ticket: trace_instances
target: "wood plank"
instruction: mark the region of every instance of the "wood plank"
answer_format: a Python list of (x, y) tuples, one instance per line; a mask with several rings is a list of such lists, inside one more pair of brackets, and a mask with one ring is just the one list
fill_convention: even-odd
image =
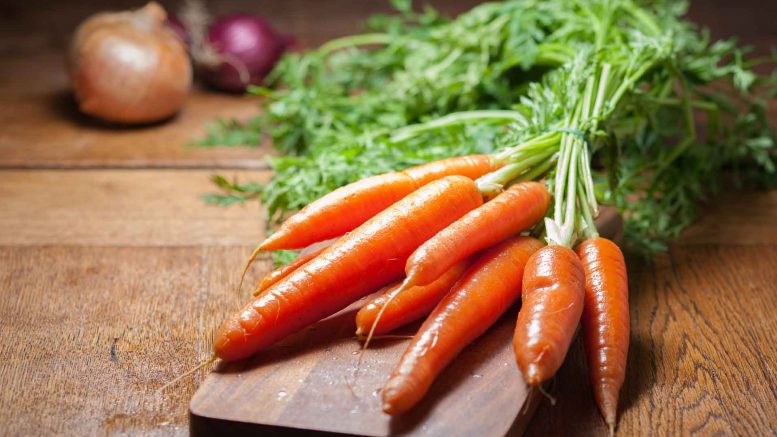
[[(255, 245), (264, 235), (264, 210), (255, 203), (227, 208), (206, 204), (200, 196), (216, 191), (208, 179), (215, 172), (203, 170), (83, 170), (75, 171), (40, 170), (36, 171), (0, 171), (0, 202), (3, 212), (0, 216), (0, 245), (44, 245), (146, 246), (249, 245)], [(270, 173), (237, 171), (224, 173), (228, 177), (234, 176), (242, 180), (266, 180)]]
[[(258, 432), (270, 429), (302, 429), (364, 435), (386, 435), (398, 433), (418, 435), (504, 435), (516, 421), (518, 427), (524, 426), (532, 410), (521, 408), (528, 393), (516, 367), (511, 349), (511, 336), (515, 311), (510, 312), (486, 334), (465, 350), (437, 381), (428, 395), (410, 415), (395, 419), (383, 414), (380, 408), (380, 390), (386, 378), (406, 347), (407, 340), (376, 342), (374, 348), (364, 353), (359, 367), (360, 344), (353, 335), (355, 328), (353, 318), (358, 305), (315, 325), (281, 343), (267, 352), (247, 362), (221, 366), (205, 380), (190, 404), (191, 413), (199, 419), (215, 419), (260, 424), (252, 430)], [(462, 420), (461, 413), (468, 410), (467, 420)], [(206, 434), (200, 429), (193, 429), (199, 435)]]
[[(185, 435), (187, 427), (187, 402), (199, 381), (199, 376), (182, 382), (163, 394), (155, 393), (163, 384), (206, 358), (211, 350), (211, 333), (231, 309), (249, 296), (238, 296), (234, 290), (247, 247), (214, 247), (142, 248), (52, 246), (48, 247), (0, 247), (0, 387), (0, 426), (4, 435), (81, 435), (128, 434)], [(268, 267), (268, 258), (262, 257), (257, 272)]]
[(766, 192), (725, 192), (715, 196), (715, 200), (702, 208), (697, 222), (684, 232), (678, 243), (683, 245), (692, 244), (712, 244), (719, 243), (727, 245), (760, 245), (764, 244), (777, 245), (777, 232), (773, 232), (777, 221), (777, 190)]
[[(777, 376), (774, 372), (774, 361), (777, 351), (774, 335), (777, 300), (773, 287), (777, 280), (777, 251), (774, 246), (691, 245), (674, 247), (669, 254), (657, 257), (653, 263), (629, 258), (631, 321), (632, 331), (626, 382), (622, 392), (619, 428), (620, 435), (769, 435), (777, 431)], [(587, 371), (582, 346), (578, 340), (556, 379), (553, 395), (559, 400), (555, 407), (543, 401), (527, 431), (527, 435), (607, 435), (608, 431), (598, 415), (587, 379)]]
[[(748, 435), (759, 435), (777, 431), (777, 390), (777, 376), (769, 367), (768, 357), (777, 358), (777, 344), (774, 340), (775, 314), (777, 303), (774, 285), (777, 281), (777, 259), (763, 255), (768, 249), (758, 251), (740, 247), (722, 247), (718, 245), (689, 250), (679, 248), (669, 253), (673, 277), (687, 299), (687, 309), (696, 319), (688, 333), (710, 345), (706, 359), (721, 364), (717, 367), (707, 366), (714, 382), (714, 389), (723, 406), (737, 406), (726, 408), (726, 417), (738, 432)], [(758, 340), (771, 335), (772, 341)], [(737, 393), (749, 393), (742, 399)], [(764, 381), (760, 384), (751, 384), (750, 381)], [(708, 269), (712, 265), (719, 268)]]
[(0, 168), (95, 168), (191, 167), (267, 168), (266, 156), (272, 152), (268, 142), (257, 148), (237, 147), (204, 148), (186, 145), (205, 135), (206, 125), (217, 118), (246, 120), (258, 113), (258, 99), (199, 90), (193, 92), (182, 112), (170, 120), (152, 125), (136, 127), (109, 126), (79, 113), (70, 92), (64, 69), (63, 54), (56, 50), (20, 57), (0, 57), (0, 70), (4, 79), (0, 81), (0, 123), (4, 127), (0, 134)]

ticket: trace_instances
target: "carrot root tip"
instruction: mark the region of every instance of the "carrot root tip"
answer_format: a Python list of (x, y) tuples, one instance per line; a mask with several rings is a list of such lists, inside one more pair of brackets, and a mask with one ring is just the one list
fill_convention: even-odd
[(237, 290), (238, 295), (242, 289), (242, 286), (244, 282), (245, 277), (249, 269), (252, 265), (262, 250), (262, 246), (258, 246), (252, 253), (243, 269)]
[(382, 409), (384, 413), (391, 415), (396, 415), (401, 413), (398, 408), (398, 405), (389, 399), (396, 398), (397, 394), (393, 388), (389, 387), (390, 380), (386, 387), (383, 388), (382, 397)]
[(217, 361), (218, 357), (214, 355), (210, 357), (210, 358), (191, 369), (178, 376), (172, 380), (166, 383), (156, 391), (159, 395), (167, 388), (207, 366)]
[(384, 313), (386, 309), (396, 296), (400, 294), (405, 290), (413, 286), (413, 284), (409, 284), (409, 278), (406, 278), (400, 286), (386, 301), (381, 308), (372, 324), (371, 328), (367, 336), (362, 349), (367, 349), (371, 340), (373, 337), (378, 324)]
[(613, 395), (609, 390), (602, 390), (596, 395), (599, 406), (601, 412), (606, 424), (609, 426), (614, 426), (616, 422), (617, 406), (618, 401), (617, 394)]
[(555, 406), (557, 401), (557, 399), (546, 391), (545, 390), (542, 384), (538, 384), (537, 387), (541, 394), (548, 399), (551, 404), (551, 406)]

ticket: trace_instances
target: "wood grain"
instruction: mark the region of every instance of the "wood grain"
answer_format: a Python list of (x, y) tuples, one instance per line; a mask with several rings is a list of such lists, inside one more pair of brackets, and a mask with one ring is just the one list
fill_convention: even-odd
[(684, 232), (678, 243), (683, 245), (692, 244), (712, 244), (723, 241), (730, 245), (777, 245), (777, 235), (772, 230), (777, 222), (777, 190), (768, 193), (750, 192), (728, 192), (715, 196), (715, 200), (702, 208), (697, 222)]
[[(3, 210), (0, 216), (0, 245), (16, 246), (50, 244), (65, 245), (140, 246), (254, 245), (264, 236), (263, 211), (256, 203), (228, 208), (205, 204), (200, 196), (216, 191), (208, 179), (215, 172), (200, 170), (121, 170), (53, 171), (37, 170), (33, 171), (5, 171), (1, 173), (0, 200)], [(225, 171), (224, 175), (242, 180), (265, 181), (270, 174), (266, 172), (237, 172)]]
[[(524, 427), (531, 412), (531, 407), (522, 410), (523, 402), (528, 394), (514, 364), (510, 341), (515, 312), (511, 311), (490, 331), (465, 350), (437, 381), (428, 395), (410, 415), (392, 419), (380, 411), (380, 390), (388, 374), (405, 349), (407, 341), (387, 340), (375, 342), (373, 348), (365, 352), (359, 365), (360, 344), (354, 337), (355, 326), (353, 320), (358, 304), (296, 335), (259, 357), (247, 363), (222, 366), (208, 377), (191, 402), (191, 413), (199, 418), (209, 418), (262, 424), (291, 429), (304, 429), (363, 435), (386, 435), (398, 433), (413, 435), (504, 435), (516, 421), (516, 427)], [(466, 421), (460, 420), (461, 411), (472, 409)], [(207, 434), (198, 428), (193, 431), (199, 435)], [(266, 429), (260, 425), (254, 431)]]
[[(75, 102), (70, 94), (61, 51), (50, 51), (26, 57), (0, 56), (0, 69), (6, 77), (17, 80), (0, 80), (0, 123), (4, 127), (0, 133), (0, 168), (146, 168), (150, 167), (201, 168), (215, 167), (261, 169), (268, 167), (265, 157), (272, 149), (267, 143), (258, 148), (232, 147), (210, 148), (187, 146), (192, 142), (204, 136), (206, 125), (217, 118), (245, 120), (257, 114), (258, 99), (196, 90), (189, 98), (183, 110), (170, 120), (152, 125), (136, 127), (119, 127), (104, 124), (78, 112)], [(18, 83), (22, 78), (34, 85), (28, 86)]]
[[(235, 294), (235, 281), (247, 247), (207, 247), (149, 248), (52, 246), (48, 247), (0, 247), (0, 387), (0, 424), (4, 435), (49, 435), (144, 434), (152, 432), (164, 435), (185, 434), (187, 424), (186, 404), (199, 381), (198, 377), (184, 381), (162, 395), (155, 391), (166, 382), (208, 357), (212, 331), (230, 309), (246, 298)], [(259, 266), (268, 267), (264, 257)]]

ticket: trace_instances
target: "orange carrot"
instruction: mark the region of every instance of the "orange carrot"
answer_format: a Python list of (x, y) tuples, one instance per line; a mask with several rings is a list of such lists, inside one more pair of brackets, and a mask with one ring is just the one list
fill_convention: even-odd
[(415, 167), (399, 172), (388, 173), (366, 178), (340, 188), (311, 203), (284, 222), (280, 228), (260, 245), (258, 250), (263, 251), (302, 248), (316, 242), (342, 235), (353, 230), (373, 216), (427, 183), (448, 175), (461, 175), (474, 179), (495, 169), (495, 165), (489, 155), (472, 155), (433, 162)]
[(383, 410), (391, 415), (401, 414), (411, 408), (425, 395), (435, 378), (464, 347), (481, 335), (520, 297), (523, 268), (531, 254), (543, 246), (540, 241), (530, 237), (513, 237), (485, 251), (465, 273), (450, 292), (444, 297), (413, 338), (401, 359), (394, 369), (382, 393)]
[(582, 318), (584, 341), (587, 353), (589, 370), (595, 398), (602, 415), (612, 431), (615, 425), (619, 392), (625, 378), (630, 329), (629, 322), (628, 287), (627, 273), (623, 254), (615, 243), (603, 238), (591, 238), (578, 245), (577, 252), (582, 262), (585, 273), (585, 305)]
[(339, 240), (319, 255), (271, 287), (224, 322), (215, 341), (215, 354), (226, 362), (243, 359), (271, 345), (306, 326), (338, 311), (363, 296), (388, 283), (401, 277), (404, 263), (409, 255), (423, 242), (466, 213), (482, 204), (482, 198), (472, 179), (460, 176), (449, 176), (426, 185), (382, 212)]
[(468, 177), (474, 180), (501, 167), (501, 164), (497, 164), (489, 155), (470, 155), (467, 156), (448, 158), (409, 168), (401, 172), (414, 180), (417, 186), (421, 186), (447, 175), (458, 175)]
[(582, 265), (575, 252), (565, 246), (549, 245), (536, 252), (529, 260), (524, 271), (523, 282), (522, 305), (518, 315), (513, 344), (517, 363), (528, 385), (536, 386), (552, 377), (562, 364), (575, 333), (582, 314), (585, 290), (585, 279)]
[(256, 295), (290, 274), (300, 266), (303, 265), (321, 253), (326, 247), (321, 248), (304, 254), (300, 254), (297, 258), (286, 264), (275, 269), (268, 273), (260, 280), (254, 293)]
[(266, 251), (303, 248), (315, 242), (341, 235), (354, 229), (382, 210), (414, 191), (417, 187), (414, 181), (403, 173), (395, 172), (365, 178), (337, 189), (314, 201), (284, 221), (277, 231), (259, 245), (258, 251)]
[[(359, 310), (356, 316), (356, 335), (360, 337), (366, 335), (376, 322), (373, 334), (380, 335), (390, 332), (399, 327), (428, 315), (456, 282), (470, 264), (466, 261), (462, 261), (451, 268), (436, 280), (425, 286), (418, 286), (404, 289), (400, 289), (401, 283), (398, 283), (387, 291), (373, 299)], [(379, 313), (381, 317), (376, 324)]]
[(433, 281), (453, 265), (474, 253), (532, 226), (544, 216), (550, 201), (550, 195), (544, 184), (537, 182), (522, 182), (514, 185), (477, 209), (470, 212), (419, 247), (407, 261), (405, 286), (425, 285)]

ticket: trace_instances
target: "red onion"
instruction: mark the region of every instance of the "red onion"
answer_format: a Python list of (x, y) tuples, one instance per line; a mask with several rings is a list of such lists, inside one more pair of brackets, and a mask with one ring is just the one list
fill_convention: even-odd
[(278, 35), (266, 21), (256, 16), (240, 14), (235, 14), (218, 19), (210, 28), (208, 34), (208, 43), (214, 52), (219, 62), (214, 65), (206, 65), (205, 79), (210, 84), (219, 89), (232, 92), (243, 92), (249, 84), (260, 84), (281, 56), (286, 46), (286, 39)]

